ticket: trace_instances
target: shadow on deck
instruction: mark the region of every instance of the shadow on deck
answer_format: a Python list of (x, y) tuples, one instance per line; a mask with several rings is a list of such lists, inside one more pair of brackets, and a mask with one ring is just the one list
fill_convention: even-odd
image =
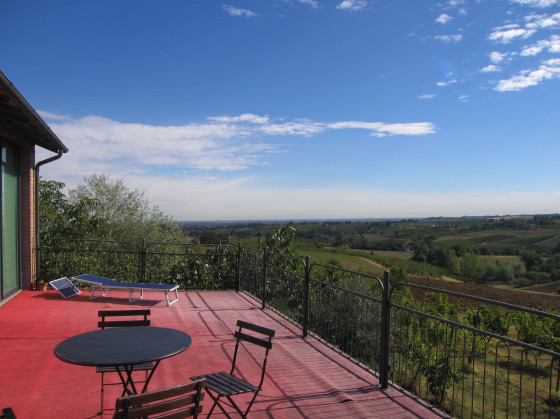
[[(100, 377), (93, 368), (67, 364), (54, 357), (53, 349), (61, 340), (97, 328), (97, 311), (103, 309), (151, 308), (152, 325), (182, 330), (192, 337), (192, 346), (181, 354), (162, 361), (150, 384), (151, 390), (189, 382), (189, 377), (230, 368), (234, 342), (232, 335), (237, 320), (241, 319), (276, 330), (264, 385), (251, 411), (251, 418), (428, 418), (441, 416), (400, 391), (382, 392), (377, 387), (378, 379), (313, 338), (302, 338), (300, 330), (273, 312), (260, 309), (259, 305), (246, 295), (228, 291), (180, 292), (180, 300), (169, 308), (158, 293), (147, 293), (143, 300), (129, 306), (127, 291), (110, 291), (106, 297), (91, 302), (87, 292), (66, 301), (56, 291), (23, 291), (0, 307), (0, 408), (11, 406), (19, 419), (34, 418), (93, 418), (97, 416), (100, 402)], [(105, 406), (109, 407), (120, 394), (117, 386), (110, 386), (105, 392)], [(209, 411), (210, 401), (207, 397), (203, 411)], [(241, 368), (249, 370), (250, 365)]]

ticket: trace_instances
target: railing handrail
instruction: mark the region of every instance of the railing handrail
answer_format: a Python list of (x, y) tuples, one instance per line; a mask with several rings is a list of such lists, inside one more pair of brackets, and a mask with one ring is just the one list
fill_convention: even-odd
[[(379, 375), (379, 388), (386, 389), (394, 384), (389, 383), (390, 370), (394, 367), (389, 364), (390, 358), (397, 349), (391, 349), (391, 342), (396, 332), (391, 330), (391, 311), (402, 312), (428, 319), (428, 325), (436, 323), (450, 328), (464, 331), (474, 336), (473, 345), (478, 337), (488, 343), (492, 339), (498, 341), (495, 345), (496, 356), (504, 344), (510, 357), (510, 346), (516, 346), (522, 350), (521, 356), (526, 353), (533, 353), (535, 358), (542, 356), (551, 356), (550, 381), (557, 380), (557, 393), (560, 386), (560, 352), (506, 336), (464, 323), (393, 302), (396, 290), (407, 288), (442, 294), (516, 311), (560, 322), (560, 315), (504, 302), (454, 291), (417, 284), (401, 282), (390, 285), (390, 274), (386, 270), (382, 279), (376, 276), (343, 268), (310, 261), (309, 256), (301, 257), (271, 252), (267, 249), (245, 247), (241, 245), (219, 244), (180, 243), (164, 242), (138, 243), (131, 241), (50, 238), (51, 243), (63, 242), (70, 243), (89, 243), (133, 245), (132, 250), (102, 249), (54, 249), (50, 246), (43, 244), (37, 251), (86, 252), (116, 254), (138, 254), (140, 262), (139, 271), (140, 278), (145, 278), (146, 271), (151, 268), (146, 266), (146, 259), (151, 255), (192, 258), (217, 256), (236, 259), (235, 290), (239, 291), (243, 288), (241, 274), (242, 264), (251, 264), (249, 269), (254, 285), (251, 294), (260, 297), (263, 309), (275, 304), (274, 296), (268, 294), (269, 289), (282, 288), (274, 284), (276, 277), (289, 279), (295, 287), (296, 293), (290, 293), (290, 301), (297, 300), (300, 313), (296, 313), (293, 321), (302, 329), (302, 336), (308, 336), (310, 327), (310, 301), (315, 297), (311, 291), (311, 284), (352, 297), (347, 300), (345, 296), (342, 301), (356, 301), (369, 302), (379, 308), (380, 319), (376, 319), (375, 327), (379, 328), (378, 344), (376, 359)], [(345, 273), (353, 277), (371, 280), (371, 284), (380, 292), (380, 296), (368, 294), (326, 281), (314, 275), (316, 267), (335, 272)], [(169, 251), (157, 251), (154, 246), (175, 246), (181, 248), (198, 249), (192, 253), (185, 253)], [(226, 253), (201, 253), (200, 249), (218, 247), (227, 249)], [(219, 284), (231, 284), (229, 276), (219, 276), (225, 280)], [(324, 294), (320, 303), (332, 297), (330, 292)], [(445, 347), (436, 350), (445, 353), (450, 342), (445, 342)], [(276, 258), (277, 264), (270, 264), (270, 258)], [(227, 262), (225, 266), (230, 270), (233, 265)], [(554, 367), (557, 363), (558, 372), (556, 377)], [(216, 282), (211, 282), (209, 286), (215, 286)], [(314, 331), (315, 336), (323, 338)], [(295, 319), (300, 317), (299, 324)], [(406, 323), (395, 323), (402, 326)], [(429, 338), (421, 335), (421, 339)], [(421, 341), (420, 345), (427, 345)]]

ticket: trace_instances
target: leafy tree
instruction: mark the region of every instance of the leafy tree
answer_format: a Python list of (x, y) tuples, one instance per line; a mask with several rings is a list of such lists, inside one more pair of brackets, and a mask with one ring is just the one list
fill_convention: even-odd
[(521, 259), (524, 263), (527, 271), (535, 270), (539, 270), (539, 268), (542, 263), (542, 257), (537, 253), (533, 250), (528, 250), (528, 251), (524, 253), (521, 255)]
[(291, 256), (295, 256), (295, 249), (296, 229), (293, 223), (290, 223), (286, 225), (282, 225), (268, 233), (265, 238), (259, 238), (258, 241), (259, 248), (267, 248), (269, 252)]
[[(40, 180), (40, 227), (42, 235), (40, 277), (50, 279), (71, 274), (89, 272), (122, 280), (139, 281), (138, 254), (143, 238), (152, 242), (177, 242), (182, 235), (178, 225), (156, 207), (151, 207), (142, 192), (128, 189), (120, 179), (113, 182), (105, 175), (93, 175), (75, 189), (68, 192), (68, 197), (63, 191), (65, 186), (62, 182)], [(163, 257), (151, 259), (152, 267), (162, 266)]]
[(479, 257), (472, 253), (468, 253), (462, 257), (460, 267), (463, 278), (468, 282), (476, 282), (480, 276), (481, 270), (481, 266), (480, 262)]
[(74, 205), (86, 202), (93, 202), (97, 204), (88, 208), (89, 216), (95, 219), (101, 219), (105, 221), (102, 228), (98, 230), (98, 238), (102, 239), (140, 242), (143, 238), (152, 242), (175, 241), (181, 237), (179, 226), (172, 218), (164, 213), (156, 206), (150, 206), (149, 202), (144, 196), (144, 192), (129, 189), (120, 178), (112, 182), (107, 174), (95, 175), (84, 178), (84, 183), (69, 191), (69, 202)]
[(62, 238), (90, 238), (96, 235), (96, 233), (103, 224), (103, 220), (90, 214), (92, 208), (96, 207), (97, 201), (90, 199), (85, 199), (75, 203), (70, 202), (63, 192), (65, 186), (64, 182), (40, 180), (40, 229), (43, 239)]

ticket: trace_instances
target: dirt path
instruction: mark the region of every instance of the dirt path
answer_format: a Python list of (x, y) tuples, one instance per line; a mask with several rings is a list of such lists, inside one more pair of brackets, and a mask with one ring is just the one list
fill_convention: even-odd
[(382, 265), (367, 258), (361, 257), (358, 258), (361, 259), (372, 265), (382, 269), (384, 270), (388, 270), (388, 268)]

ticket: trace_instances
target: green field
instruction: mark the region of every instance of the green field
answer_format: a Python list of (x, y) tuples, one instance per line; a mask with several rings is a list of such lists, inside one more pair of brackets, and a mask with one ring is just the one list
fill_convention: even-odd
[[(436, 278), (453, 278), (469, 282), (522, 288), (557, 281), (560, 268), (560, 226), (560, 214), (529, 216), (437, 218), (414, 220), (342, 220), (271, 223), (260, 223), (256, 222), (224, 224), (184, 225), (184, 230), (191, 237), (205, 238), (205, 243), (230, 243), (236, 247), (239, 242), (244, 246), (254, 248), (261, 247), (269, 235), (283, 225), (291, 224), (295, 230), (295, 240), (291, 247), (302, 257), (309, 256), (316, 263), (338, 265), (350, 270), (381, 276), (384, 270)], [(536, 262), (526, 266), (522, 256), (537, 253)]]
[(346, 269), (361, 272), (379, 277), (383, 277), (384, 268), (362, 257), (339, 253), (335, 253), (331, 250), (306, 250), (305, 254), (310, 257), (311, 262), (314, 262), (327, 265), (332, 264), (333, 259)]

